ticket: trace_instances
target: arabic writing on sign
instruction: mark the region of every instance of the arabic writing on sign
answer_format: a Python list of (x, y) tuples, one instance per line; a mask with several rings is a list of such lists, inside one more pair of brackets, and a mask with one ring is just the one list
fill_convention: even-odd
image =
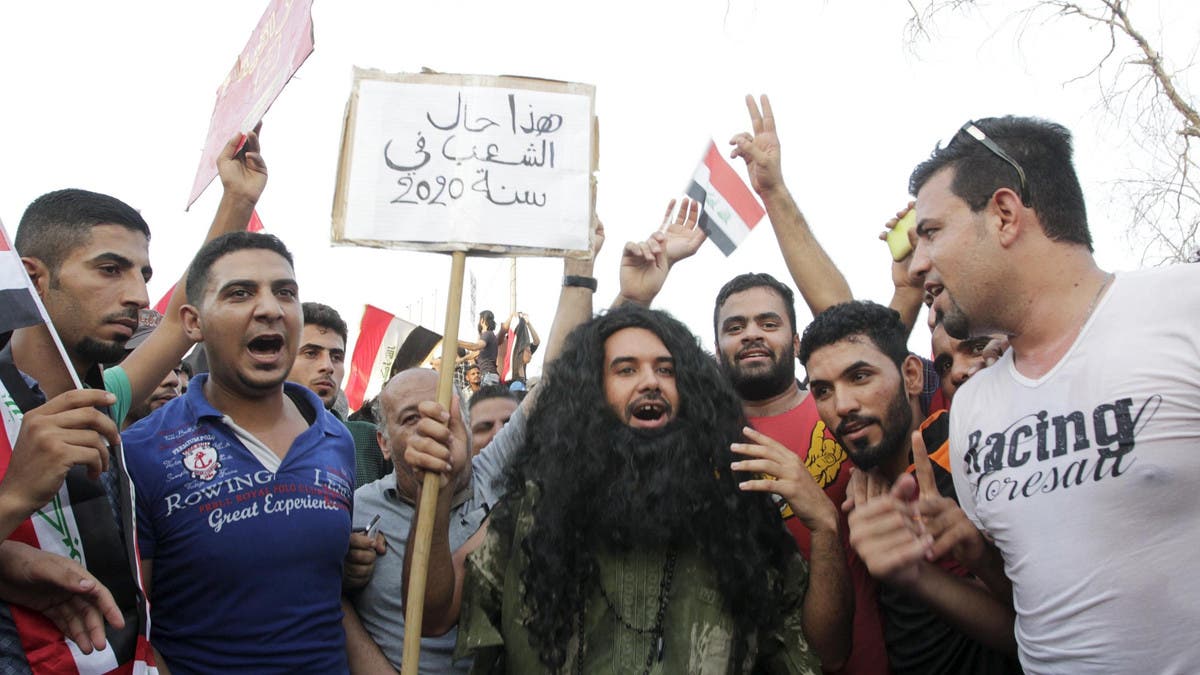
[[(477, 194), (493, 205), (546, 207), (547, 191), (537, 189), (536, 175), (526, 186), (520, 184), (525, 175), (521, 172), (503, 172), (504, 176), (494, 176), (497, 167), (521, 167), (532, 171), (555, 168), (556, 134), (563, 126), (563, 114), (550, 111), (535, 111), (533, 104), (519, 101), (517, 92), (505, 96), (493, 95), (494, 102), (504, 101), (506, 105), (494, 105), (499, 114), (485, 104), (472, 109), (459, 90), (455, 99), (453, 113), (447, 116), (444, 111), (427, 110), (424, 117), (428, 128), (417, 131), (413, 142), (406, 152), (396, 138), (388, 138), (383, 145), (383, 160), (387, 168), (401, 175), (396, 179), (397, 193), (390, 204), (448, 206), (451, 201)], [(473, 169), (473, 175), (466, 180), (459, 176), (464, 165)], [(452, 163), (454, 172), (447, 176), (446, 163)], [(430, 147), (429, 137), (435, 140)], [(519, 106), (527, 109), (519, 113)]]
[(458, 81), (419, 82), (360, 79), (358, 83), (343, 236), (348, 239), (439, 243), (454, 242), (497, 246), (577, 250), (586, 250), (590, 225), (590, 184), (592, 165), (592, 96), (589, 88), (583, 93), (526, 88), (492, 77), (493, 86), (479, 84), (479, 78)]

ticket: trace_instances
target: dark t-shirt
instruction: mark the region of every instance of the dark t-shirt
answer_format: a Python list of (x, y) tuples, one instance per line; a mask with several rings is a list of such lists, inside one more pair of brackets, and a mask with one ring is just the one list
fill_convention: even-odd
[(479, 352), (475, 362), (478, 367), (481, 375), (493, 374), (497, 373), (497, 349), (498, 347), (496, 334), (492, 331), (484, 331), (480, 333), (480, 339), (485, 343), (483, 348)]
[[(112, 594), (125, 620), (123, 630), (107, 626), (106, 636), (116, 663), (129, 664), (134, 660), (140, 623), (137, 587), (135, 583), (132, 550), (124, 535), (120, 505), (128, 499), (127, 486), (121, 486), (118, 476), (119, 456), (114, 452), (110, 470), (101, 474), (99, 482), (89, 479), (85, 467), (73, 467), (65, 481), (71, 500), (70, 508), (75, 525), (84, 535), (82, 541), (76, 539), (88, 568)], [(16, 368), (8, 339), (0, 353), (0, 381), (23, 414), (45, 403), (45, 395), (34, 380)], [(19, 675), (33, 671), (8, 604), (0, 602), (0, 673)], [(41, 664), (52, 658), (62, 640), (47, 621), (45, 632), (29, 629)], [(93, 367), (85, 376), (84, 383), (88, 388), (104, 389), (100, 367)], [(20, 534), (14, 533), (9, 539), (21, 541)], [(112, 410), (104, 409), (111, 417)]]
[[(1016, 658), (986, 647), (950, 625), (918, 598), (881, 583), (878, 592), (884, 619), (884, 633), (890, 662), (894, 673), (909, 673), (927, 675), (968, 673), (982, 675), (1002, 675), (1022, 673), (1021, 668)], [(938, 411), (922, 424), (922, 434), (928, 448), (934, 450), (930, 457), (939, 494), (957, 500), (950, 472), (947, 468), (948, 456), (945, 446), (949, 430), (949, 415)], [(950, 555), (934, 563), (954, 576), (971, 576)]]

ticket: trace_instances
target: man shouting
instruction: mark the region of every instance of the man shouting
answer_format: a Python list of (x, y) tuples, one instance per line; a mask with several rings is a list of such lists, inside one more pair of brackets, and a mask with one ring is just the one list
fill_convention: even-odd
[[(746, 423), (737, 396), (688, 329), (665, 313), (625, 306), (583, 325), (569, 337), (562, 356), (548, 370), (539, 404), (529, 416), (527, 443), (513, 457), (505, 475), (507, 499), (496, 512), (484, 545), (468, 559), (457, 652), (475, 655), (477, 671), (504, 662), (509, 671), (705, 673), (748, 672), (815, 673), (819, 667), (801, 629), (808, 570), (769, 498), (740, 490), (739, 481), (750, 477), (731, 470), (731, 445), (741, 442)], [(427, 468), (444, 467), (449, 453), (427, 442)]]

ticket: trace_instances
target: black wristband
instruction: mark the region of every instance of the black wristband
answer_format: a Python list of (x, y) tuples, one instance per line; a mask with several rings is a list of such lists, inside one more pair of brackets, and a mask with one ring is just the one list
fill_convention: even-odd
[(565, 287), (574, 287), (585, 288), (593, 292), (597, 291), (597, 281), (594, 277), (575, 275), (564, 275), (562, 285)]

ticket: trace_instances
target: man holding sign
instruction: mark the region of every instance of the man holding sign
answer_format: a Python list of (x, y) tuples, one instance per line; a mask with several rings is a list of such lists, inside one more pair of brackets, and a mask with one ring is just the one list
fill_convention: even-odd
[[(922, 360), (906, 351), (906, 330), (896, 311), (873, 303), (857, 301), (839, 304), (818, 315), (803, 333), (799, 357), (807, 368), (812, 396), (823, 421), (835, 432), (857, 468), (848, 487), (850, 542), (872, 574), (882, 582), (878, 594), (885, 619), (889, 662), (897, 672), (948, 673), (1019, 673), (1013, 638), (1013, 616), (1006, 583), (985, 565), (986, 543), (957, 506), (948, 460), (948, 415), (941, 410), (920, 424), (920, 394), (923, 382)], [(994, 593), (975, 581), (975, 577), (995, 586)], [(937, 450), (930, 458), (925, 454), (926, 443)]]

